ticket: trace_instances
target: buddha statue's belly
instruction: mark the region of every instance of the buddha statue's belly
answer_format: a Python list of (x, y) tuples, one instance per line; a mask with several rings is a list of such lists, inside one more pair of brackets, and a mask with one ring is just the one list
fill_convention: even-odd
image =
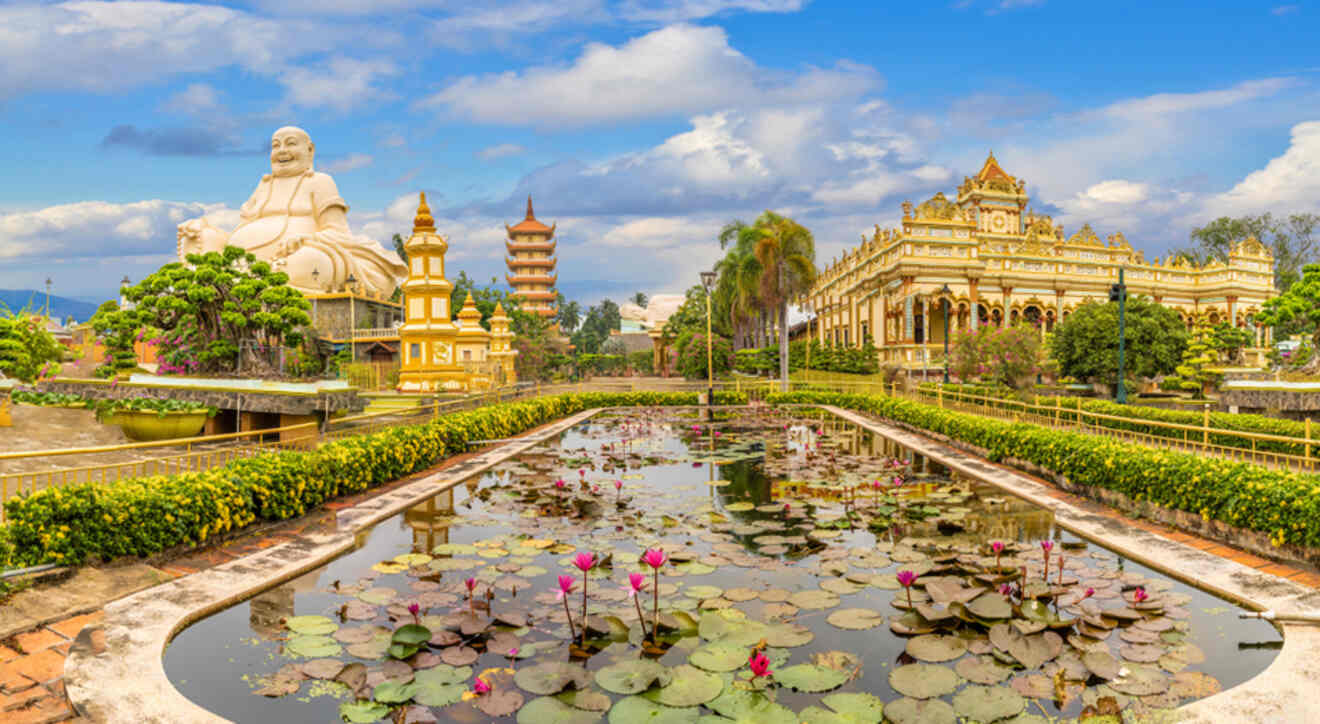
[(310, 216), (295, 216), (271, 215), (256, 218), (239, 226), (230, 236), (229, 243), (250, 250), (262, 247), (276, 242), (301, 236), (312, 236), (317, 230), (315, 219)]

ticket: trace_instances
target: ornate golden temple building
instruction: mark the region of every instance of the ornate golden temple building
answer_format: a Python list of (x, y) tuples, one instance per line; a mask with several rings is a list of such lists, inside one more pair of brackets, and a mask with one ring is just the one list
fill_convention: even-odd
[(557, 315), (557, 293), (555, 287), (557, 281), (555, 249), (555, 226), (546, 226), (534, 217), (532, 200), (529, 195), (524, 220), (512, 226), (505, 224), (508, 236), (506, 243), (508, 272), (505, 278), (521, 299), (522, 309), (548, 319)]
[(1272, 254), (1254, 238), (1234, 244), (1227, 265), (1214, 260), (1201, 268), (1175, 258), (1148, 261), (1118, 232), (1102, 241), (1088, 224), (1069, 236), (1050, 217), (1029, 212), (1025, 181), (1005, 173), (991, 153), (976, 176), (964, 179), (952, 200), (939, 193), (918, 207), (904, 202), (901, 228), (882, 229), (821, 271), (805, 302), (818, 318), (811, 332), (819, 341), (860, 347), (868, 336), (879, 349), (880, 360), (912, 368), (925, 366), (942, 353), (945, 335), (942, 300), (950, 301), (949, 332), (1023, 322), (1037, 324), (1046, 332), (1086, 301), (1105, 302), (1122, 266), (1130, 296), (1140, 295), (1176, 309), (1189, 325), (1197, 314), (1253, 330), (1257, 349), (1247, 351), (1247, 360), (1257, 362), (1270, 340), (1270, 330), (1254, 321), (1265, 300), (1275, 296)]
[(454, 324), (450, 304), (453, 285), (446, 278), (445, 259), (449, 244), (436, 230), (430, 210), (422, 192), (412, 234), (404, 245), (408, 258), (409, 274), (403, 285), (405, 319), (398, 331), (402, 356), (398, 388), (402, 392), (426, 393), (444, 391), (479, 391), (514, 383), (513, 358), (518, 353), (510, 348), (509, 319), (499, 305), (490, 319), (492, 329), (488, 333), (481, 325), (481, 315), (470, 292), (458, 315), (459, 325)]

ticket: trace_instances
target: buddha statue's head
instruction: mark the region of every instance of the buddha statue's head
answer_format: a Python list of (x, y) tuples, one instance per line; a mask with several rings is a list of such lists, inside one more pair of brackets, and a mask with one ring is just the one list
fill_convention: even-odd
[(306, 131), (300, 128), (290, 126), (281, 128), (274, 132), (271, 138), (271, 151), (270, 155), (272, 174), (277, 177), (298, 175), (311, 169), (314, 156), (314, 145)]

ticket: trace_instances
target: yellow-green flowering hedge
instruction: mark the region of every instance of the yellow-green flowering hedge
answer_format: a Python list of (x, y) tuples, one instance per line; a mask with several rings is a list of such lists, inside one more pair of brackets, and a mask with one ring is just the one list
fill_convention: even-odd
[[(1121, 405), (1108, 400), (1073, 397), (1040, 397), (1040, 404), (1052, 408), (1058, 401), (1060, 420), (1071, 422), (1078, 419), (1077, 409), (1096, 414), (1127, 418), (1123, 420), (1099, 419), (1089, 416), (1083, 418), (1087, 424), (1099, 423), (1102, 427), (1138, 432), (1153, 436), (1182, 440), (1185, 431), (1146, 423), (1159, 422), (1201, 427), (1204, 421), (1202, 411), (1160, 408), (1129, 404)], [(1305, 424), (1297, 421), (1250, 414), (1212, 412), (1209, 416), (1210, 433), (1209, 441), (1217, 446), (1253, 449), (1250, 438), (1214, 433), (1214, 429), (1300, 438), (1305, 439)], [(957, 400), (962, 394), (1004, 397), (1005, 391), (977, 385), (945, 385), (943, 394), (946, 398)], [(1303, 455), (1305, 444), (1280, 441), (1256, 441), (1255, 450)], [(1026, 402), (1005, 399), (997, 406), (1010, 410), (1017, 409), (1028, 411)], [(933, 396), (937, 394), (935, 384), (922, 384), (923, 393)], [(1316, 454), (1320, 446), (1313, 444), (1311, 454)], [(981, 405), (985, 400), (968, 400)], [(1200, 434), (1195, 431), (1188, 431), (1194, 437)], [(1039, 409), (1029, 411), (1042, 413)]]
[[(381, 432), (329, 442), (310, 452), (281, 452), (237, 460), (214, 470), (170, 476), (151, 476), (107, 484), (92, 483), (43, 489), (5, 502), (8, 525), (0, 529), (0, 563), (8, 567), (48, 563), (73, 564), (122, 556), (147, 556), (179, 545), (194, 545), (261, 520), (280, 520), (300, 516), (327, 500), (365, 490), (430, 467), (450, 455), (466, 452), (468, 440), (501, 439), (590, 408), (616, 406), (696, 405), (696, 392), (624, 392), (563, 394), (501, 404), (446, 415), (431, 423), (394, 427)], [(716, 392), (716, 404), (745, 404), (746, 394)]]
[(1024, 423), (1011, 423), (898, 398), (844, 393), (811, 391), (773, 394), (766, 399), (772, 404), (796, 403), (833, 405), (876, 415), (944, 435), (983, 448), (994, 462), (1013, 457), (1065, 476), (1072, 483), (1117, 491), (1136, 501), (1146, 501), (1270, 535), (1275, 545), (1292, 544), (1320, 547), (1320, 477), (1275, 470), (1251, 464), (1148, 447), (1107, 438)]

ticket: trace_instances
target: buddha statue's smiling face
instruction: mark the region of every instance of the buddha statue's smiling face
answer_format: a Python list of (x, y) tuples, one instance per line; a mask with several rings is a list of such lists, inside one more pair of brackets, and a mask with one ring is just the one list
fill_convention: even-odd
[(279, 177), (297, 175), (311, 169), (314, 155), (314, 146), (306, 132), (296, 127), (285, 127), (278, 130), (272, 135), (270, 155), (272, 174)]

